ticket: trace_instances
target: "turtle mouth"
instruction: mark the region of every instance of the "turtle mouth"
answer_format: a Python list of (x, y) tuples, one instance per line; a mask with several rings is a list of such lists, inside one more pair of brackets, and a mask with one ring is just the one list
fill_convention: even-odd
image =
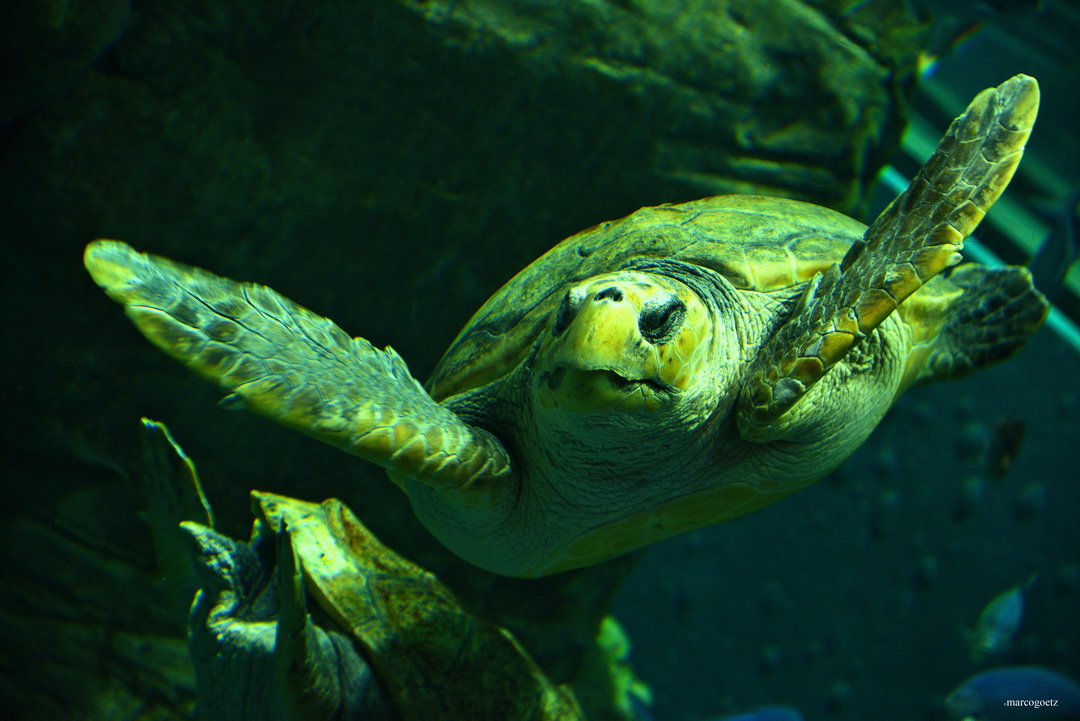
[(544, 379), (549, 389), (557, 392), (565, 383), (577, 380), (586, 380), (606, 385), (613, 389), (628, 392), (643, 386), (656, 392), (666, 392), (670, 390), (655, 380), (647, 379), (629, 379), (610, 369), (593, 369), (589, 370), (573, 369), (563, 365), (559, 365), (553, 370), (544, 374)]
[(560, 365), (542, 375), (542, 385), (556, 403), (567, 410), (582, 413), (588, 413), (603, 410), (621, 404), (637, 392), (641, 396), (653, 397), (670, 394), (670, 390), (654, 380), (644, 379), (630, 379), (610, 369), (581, 369)]

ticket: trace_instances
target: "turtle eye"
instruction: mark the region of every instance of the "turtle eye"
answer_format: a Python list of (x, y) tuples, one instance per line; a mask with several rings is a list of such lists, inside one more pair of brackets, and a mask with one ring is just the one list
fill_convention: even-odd
[(672, 296), (659, 303), (645, 305), (639, 316), (639, 332), (645, 340), (653, 344), (662, 344), (672, 339), (680, 329), (686, 315), (686, 306), (678, 297)]

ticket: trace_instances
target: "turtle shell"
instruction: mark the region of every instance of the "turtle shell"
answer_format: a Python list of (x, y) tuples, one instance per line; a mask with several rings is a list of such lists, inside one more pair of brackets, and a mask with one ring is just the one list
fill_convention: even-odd
[(513, 277), (477, 311), (448, 349), (426, 385), (436, 401), (491, 383), (510, 372), (521, 363), (560, 302), (566, 286), (596, 275), (631, 267), (644, 261), (668, 259), (705, 267), (721, 274), (737, 289), (766, 292), (782, 290), (804, 282), (843, 258), (850, 246), (863, 236), (867, 226), (840, 213), (805, 202), (761, 196), (731, 195), (644, 208), (618, 220), (604, 222), (567, 238)]

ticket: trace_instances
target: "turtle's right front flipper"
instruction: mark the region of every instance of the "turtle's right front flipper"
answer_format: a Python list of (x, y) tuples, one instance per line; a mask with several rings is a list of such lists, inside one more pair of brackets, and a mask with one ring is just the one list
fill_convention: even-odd
[(510, 460), (501, 443), (487, 432), (472, 427), (433, 400), (409, 372), (403, 360), (392, 349), (378, 350), (363, 338), (351, 338), (335, 324), (261, 285), (241, 283), (159, 257), (140, 253), (120, 241), (98, 240), (88, 245), (83, 261), (94, 280), (115, 300), (149, 340), (201, 376), (218, 383), (230, 392), (226, 400), (379, 464), (398, 474), (437, 487), (459, 487), (509, 476)]
[(868, 228), (862, 240), (852, 246), (843, 260), (807, 285), (788, 322), (771, 337), (756, 358), (740, 400), (738, 427), (744, 438), (765, 441), (782, 437), (798, 415), (797, 402), (853, 347), (884, 321), (901, 303), (941, 271), (959, 262), (963, 241), (975, 228), (1008, 184), (1022, 156), (1038, 110), (1039, 90), (1035, 79), (1019, 74), (997, 87), (982, 91), (951, 125), (936, 150), (905, 191), (898, 196)]

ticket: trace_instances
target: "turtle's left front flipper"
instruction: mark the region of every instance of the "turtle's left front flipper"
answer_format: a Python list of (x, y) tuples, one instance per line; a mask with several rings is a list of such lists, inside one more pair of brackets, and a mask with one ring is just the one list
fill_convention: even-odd
[(982, 91), (951, 125), (938, 147), (906, 190), (887, 207), (841, 261), (810, 283), (786, 324), (775, 333), (758, 355), (740, 399), (738, 423), (743, 437), (765, 441), (782, 435), (791, 419), (789, 412), (806, 392), (859, 341), (872, 331), (908, 297), (942, 270), (959, 262), (962, 244), (1007, 186), (1021, 158), (1039, 106), (1039, 90), (1035, 79), (1019, 74), (997, 87)]
[(230, 391), (224, 403), (241, 406), (388, 468), (395, 474), (438, 487), (459, 487), (509, 476), (509, 457), (499, 441), (483, 430), (472, 427), (433, 400), (410, 374), (403, 360), (392, 349), (378, 350), (363, 338), (351, 338), (335, 324), (263, 286), (233, 281), (203, 270), (139, 252), (119, 241), (99, 240), (88, 245), (83, 261), (94, 280), (119, 304), (147, 339), (197, 373)]

